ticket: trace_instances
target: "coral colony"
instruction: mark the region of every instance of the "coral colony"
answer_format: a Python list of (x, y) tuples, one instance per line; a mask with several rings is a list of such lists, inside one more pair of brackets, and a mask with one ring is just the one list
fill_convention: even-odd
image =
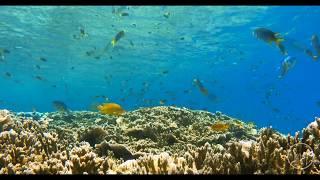
[[(320, 119), (318, 118), (304, 129), (293, 136), (289, 135), (283, 135), (271, 128), (256, 129), (255, 125), (226, 116), (220, 112), (212, 113), (201, 111), (194, 111), (183, 108), (167, 107), (142, 108), (131, 112), (127, 112), (120, 116), (105, 115), (95, 112), (78, 111), (67, 113), (56, 112), (50, 113), (38, 113), (39, 120), (34, 120), (32, 113), (12, 113), (6, 110), (0, 110), (0, 174), (320, 174)], [(223, 130), (218, 129), (223, 126)]]

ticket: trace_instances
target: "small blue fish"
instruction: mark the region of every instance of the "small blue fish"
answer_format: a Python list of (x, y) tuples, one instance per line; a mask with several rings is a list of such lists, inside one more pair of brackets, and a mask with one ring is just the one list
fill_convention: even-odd
[(288, 72), (291, 69), (295, 66), (296, 62), (296, 58), (294, 57), (289, 56), (285, 58), (282, 63), (280, 69), (281, 72), (280, 73), (279, 78), (283, 78)]

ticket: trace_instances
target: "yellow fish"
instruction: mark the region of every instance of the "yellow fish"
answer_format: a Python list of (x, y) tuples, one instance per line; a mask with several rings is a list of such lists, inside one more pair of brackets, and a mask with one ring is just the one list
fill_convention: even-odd
[(268, 29), (264, 28), (257, 28), (253, 31), (253, 35), (257, 38), (269, 43), (270, 45), (273, 41), (274, 42), (278, 45), (283, 41), (284, 41), (284, 38), (282, 37), (280, 37), (280, 33), (276, 33)]
[(286, 49), (282, 43), (285, 39), (282, 37), (281, 37), (280, 33), (276, 33), (268, 29), (264, 28), (257, 28), (253, 31), (253, 35), (257, 38), (266, 42), (270, 44), (272, 44), (273, 41), (280, 50), (282, 54), (286, 55), (288, 54), (286, 50)]
[(124, 112), (125, 114), (125, 110), (119, 105), (115, 103), (104, 103), (104, 104), (97, 106), (97, 108), (101, 114), (105, 114), (114, 115), (118, 116), (123, 114)]
[(112, 39), (111, 43), (113, 47), (114, 47), (119, 40), (123, 37), (124, 37), (125, 34), (124, 31), (120, 31), (120, 33), (119, 31), (113, 39)]
[(212, 125), (210, 127), (211, 130), (219, 132), (224, 132), (228, 131), (229, 127), (229, 125), (225, 123), (219, 122), (217, 122)]

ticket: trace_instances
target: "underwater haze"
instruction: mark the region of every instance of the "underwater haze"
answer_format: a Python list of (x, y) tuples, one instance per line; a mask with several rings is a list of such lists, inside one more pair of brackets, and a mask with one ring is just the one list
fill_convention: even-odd
[[(320, 105), (319, 60), (313, 59), (303, 51), (307, 48), (317, 54), (311, 43), (311, 36), (320, 34), (320, 7), (315, 6), (140, 6), (0, 6), (0, 13), (0, 108), (16, 112), (29, 112), (33, 111), (46, 112), (56, 111), (52, 101), (61, 101), (72, 111), (90, 111), (94, 105), (109, 102), (120, 104), (127, 112), (143, 107), (164, 106), (174, 106), (213, 112), (219, 111), (247, 122), (252, 121), (260, 127), (270, 126), (284, 133), (293, 133), (305, 127), (319, 115)], [(261, 26), (283, 35), (285, 45), (289, 54), (283, 55), (274, 43), (267, 43), (253, 35), (253, 31)], [(284, 60), (288, 56), (296, 58), (296, 63), (283, 77), (279, 78)], [(302, 48), (289, 48), (297, 42)]]

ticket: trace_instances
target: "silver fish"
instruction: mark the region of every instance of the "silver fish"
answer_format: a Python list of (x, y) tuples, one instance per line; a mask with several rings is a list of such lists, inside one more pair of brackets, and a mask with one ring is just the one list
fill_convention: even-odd
[(320, 46), (319, 39), (317, 35), (313, 35), (311, 39), (311, 43), (314, 49), (316, 50), (317, 54), (317, 59), (320, 55)]
[(294, 57), (289, 56), (287, 57), (283, 60), (283, 61), (281, 65), (279, 78), (283, 78), (288, 72), (291, 69), (295, 66), (296, 62), (296, 58)]

